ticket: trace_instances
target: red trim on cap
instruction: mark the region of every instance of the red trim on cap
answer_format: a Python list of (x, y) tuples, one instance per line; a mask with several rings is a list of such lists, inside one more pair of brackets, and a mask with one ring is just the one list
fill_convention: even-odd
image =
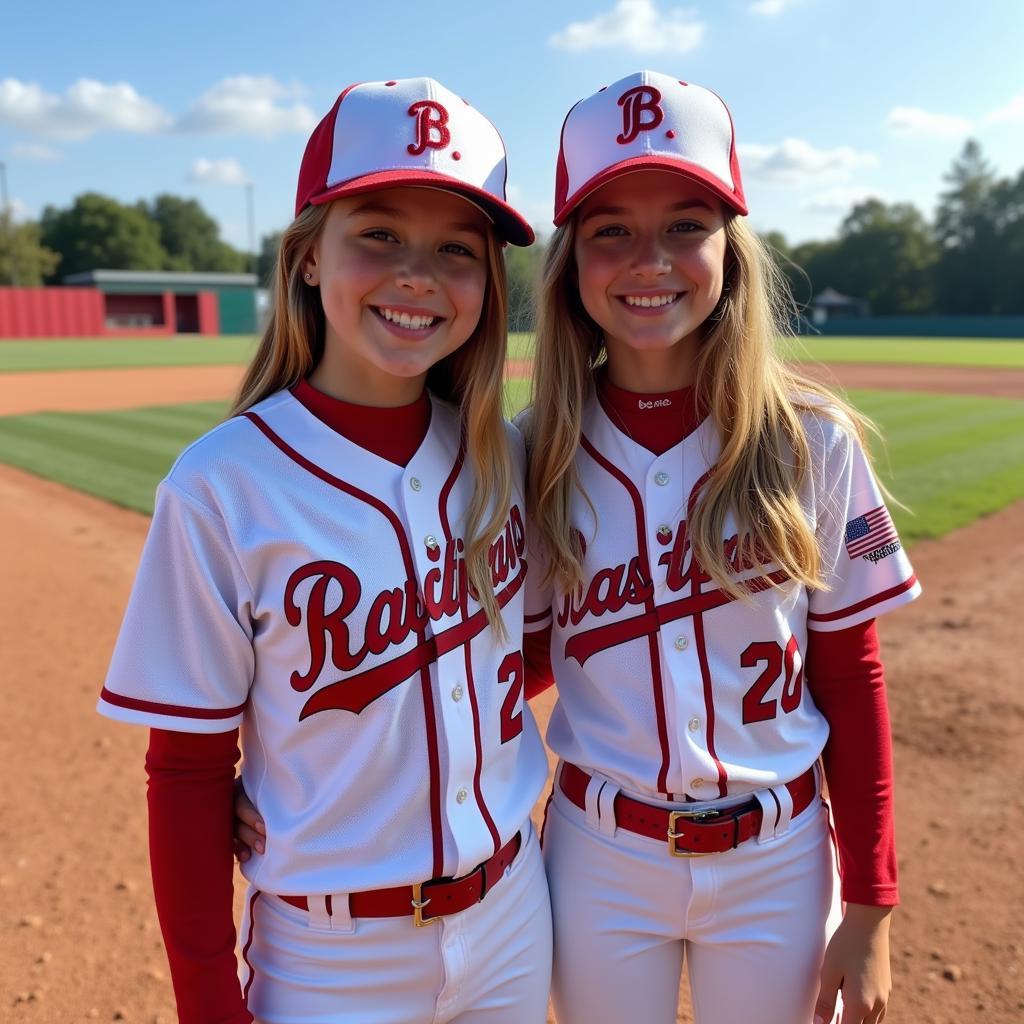
[[(565, 206), (569, 184), (569, 178), (565, 155), (564, 133), (568, 121), (576, 107), (584, 101), (581, 100), (571, 108), (564, 119), (560, 134), (560, 143), (556, 170), (555, 213), (555, 223), (559, 225), (558, 212)], [(604, 86), (600, 91), (604, 91), (608, 86)]]
[(338, 108), (348, 93), (362, 83), (354, 83), (343, 90), (330, 110), (315, 128), (306, 145), (300, 168), (296, 199), (295, 216), (297, 217), (310, 202), (314, 196), (325, 188), (327, 174), (331, 165), (333, 150), (334, 131), (337, 119)]
[[(557, 208), (554, 223), (560, 227), (585, 198), (605, 184), (624, 174), (646, 169), (655, 169), (675, 172), (696, 182), (707, 188), (738, 213), (744, 215), (748, 213), (741, 186), (734, 192), (721, 179), (702, 168), (675, 158), (644, 155), (619, 161), (605, 168), (579, 188)], [(564, 166), (564, 157), (560, 152), (559, 173)], [(732, 155), (730, 161), (731, 167), (735, 160)]]
[[(708, 89), (721, 103), (729, 119), (731, 136), (730, 145), (730, 170), (736, 191), (745, 204), (736, 139), (735, 127), (729, 107), (719, 95)], [(746, 208), (740, 212), (746, 214)]]
[(471, 185), (455, 177), (422, 168), (412, 169), (395, 168), (376, 172), (337, 184), (309, 198), (308, 202), (314, 205), (322, 205), (344, 196), (360, 194), (384, 188), (407, 186), (439, 188), (460, 195), (481, 207), (492, 217), (500, 237), (516, 245), (523, 246), (530, 245), (534, 240), (534, 232), (528, 222), (510, 206), (488, 191)]

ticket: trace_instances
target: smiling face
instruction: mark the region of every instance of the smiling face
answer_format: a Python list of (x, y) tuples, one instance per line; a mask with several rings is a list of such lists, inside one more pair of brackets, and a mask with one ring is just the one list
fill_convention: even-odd
[(576, 212), (575, 257), (580, 295), (586, 311), (603, 331), (613, 381), (628, 389), (661, 391), (691, 383), (702, 325), (715, 308), (722, 293), (726, 252), (725, 218), (720, 201), (699, 184), (670, 171), (648, 170), (623, 175), (594, 192)]
[(417, 399), (429, 368), (464, 344), (479, 324), (487, 285), (490, 226), (482, 211), (455, 194), (434, 189), (401, 187), (346, 197), (332, 203), (320, 237), (302, 267), (310, 286), (319, 286), (326, 324), (324, 354), (310, 381), (328, 394), (364, 405), (400, 405)]

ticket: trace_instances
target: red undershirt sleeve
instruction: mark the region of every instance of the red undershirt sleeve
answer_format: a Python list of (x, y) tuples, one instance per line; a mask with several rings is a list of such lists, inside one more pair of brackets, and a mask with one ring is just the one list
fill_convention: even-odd
[(238, 729), (226, 733), (198, 734), (152, 729), (147, 753), (150, 859), (156, 905), (168, 958), (180, 1024), (251, 1024), (253, 1017), (245, 1007), (237, 975), (233, 910), (233, 782), (238, 755)]
[(842, 896), (845, 902), (881, 906), (895, 905), (899, 902), (894, 827), (894, 788), (891, 736), (884, 675), (875, 620), (834, 632), (809, 631), (805, 673), (810, 694), (830, 727), (830, 735), (822, 756), (834, 819), (842, 880)]
[(554, 681), (550, 653), (552, 627), (548, 625), (542, 629), (524, 634), (523, 641), (523, 651), (525, 667), (525, 679), (524, 690), (526, 699), (531, 699), (554, 685)]

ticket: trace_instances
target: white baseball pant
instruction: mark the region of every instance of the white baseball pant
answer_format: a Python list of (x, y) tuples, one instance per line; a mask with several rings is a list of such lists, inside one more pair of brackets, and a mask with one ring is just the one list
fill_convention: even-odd
[(588, 811), (575, 807), (556, 786), (544, 831), (544, 857), (551, 892), (555, 948), (552, 993), (558, 1024), (675, 1024), (684, 954), (697, 1024), (755, 1021), (759, 1024), (811, 1024), (825, 942), (840, 921), (839, 889), (826, 806), (817, 800), (792, 822), (779, 821), (779, 835), (766, 832), (733, 850), (696, 858), (672, 858), (666, 844), (615, 827), (613, 801), (617, 788), (608, 783), (598, 804), (588, 797)]
[(335, 895), (331, 917), (297, 909), (271, 895), (250, 891), (240, 934), (242, 986), (248, 985), (248, 1007), (261, 1024), (545, 1024), (551, 967), (551, 923), (547, 885), (537, 837), (528, 821), (524, 828), (525, 843), (505, 875), (481, 903), (422, 928), (414, 927), (412, 918), (347, 919), (338, 912), (348, 901)]

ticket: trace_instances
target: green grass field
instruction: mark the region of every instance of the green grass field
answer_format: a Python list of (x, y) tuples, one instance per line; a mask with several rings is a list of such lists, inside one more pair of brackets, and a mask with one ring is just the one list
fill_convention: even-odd
[[(182, 337), (131, 339), (60, 339), (0, 340), (0, 373), (57, 370), (227, 364), (245, 364), (257, 345), (255, 336), (206, 338)], [(787, 344), (786, 349), (794, 359), (831, 363), (867, 362), (924, 365), (965, 365), (1024, 368), (1024, 340), (896, 338), (837, 338), (805, 337)], [(509, 336), (509, 358), (529, 359), (533, 352), (533, 335), (518, 333)]]
[[(911, 512), (894, 509), (894, 517), (905, 541), (936, 537), (1024, 497), (1024, 402), (999, 399), (875, 391), (852, 391), (849, 398), (878, 423), (886, 440), (885, 449), (876, 452), (879, 474)], [(121, 505), (150, 514), (155, 486), (182, 448), (221, 419), (228, 408), (225, 403), (202, 403), (117, 412), (44, 414), (0, 418), (0, 460)], [(514, 382), (505, 396), (511, 413), (526, 401), (525, 382)]]
[(122, 339), (118, 338), (0, 340), (0, 373), (63, 370), (172, 366), (245, 364), (251, 358), (257, 343), (256, 336), (207, 337), (175, 336), (163, 338)]

